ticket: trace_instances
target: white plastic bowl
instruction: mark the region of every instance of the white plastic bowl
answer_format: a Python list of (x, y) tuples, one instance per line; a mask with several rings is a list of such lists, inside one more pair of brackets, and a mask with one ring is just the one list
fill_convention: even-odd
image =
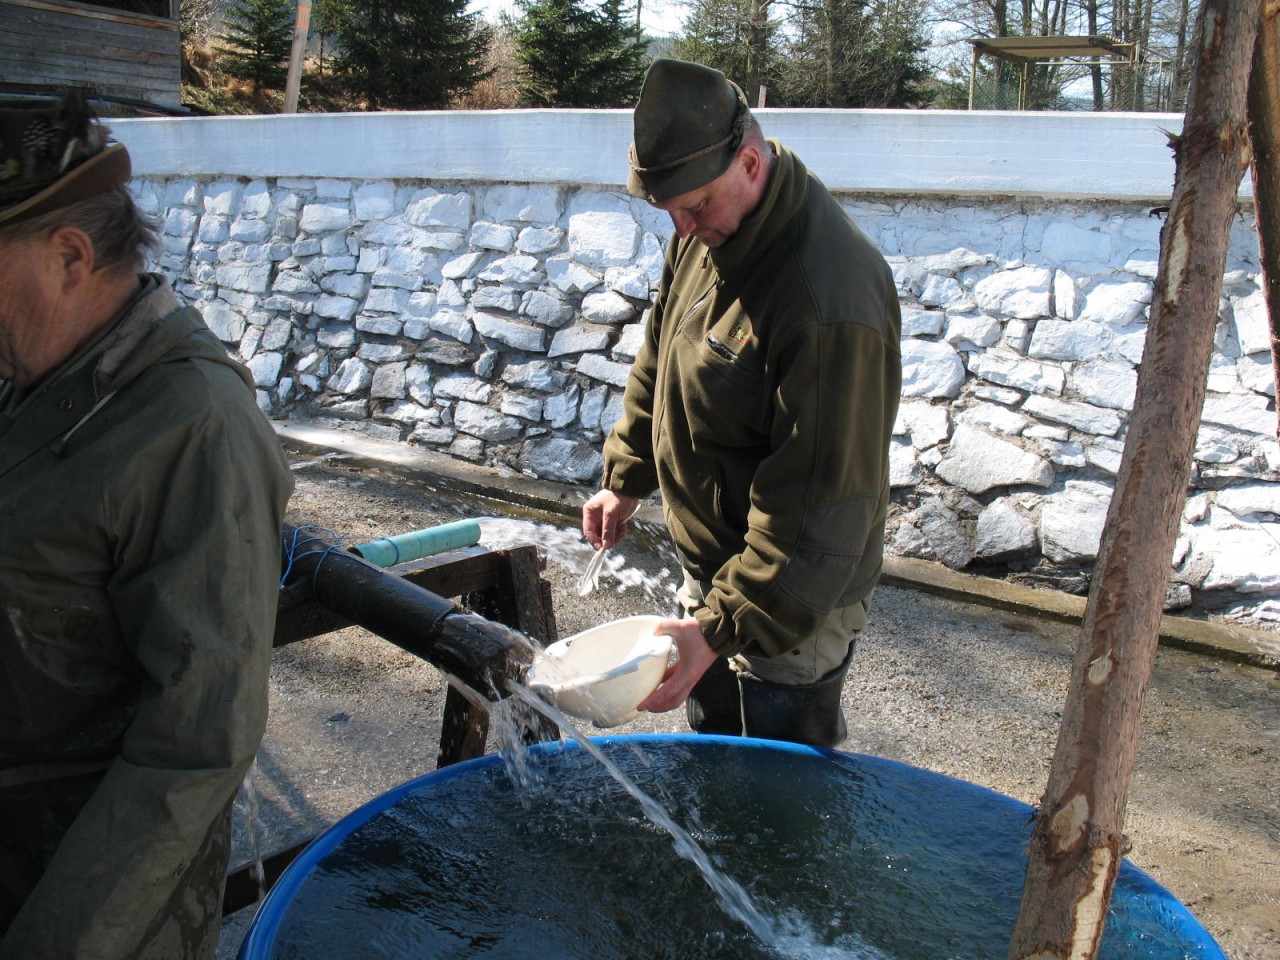
[(551, 645), (535, 658), (527, 677), (528, 687), (568, 715), (591, 721), (597, 727), (612, 727), (629, 721), (637, 715), (637, 706), (661, 683), (673, 644), (671, 637), (654, 635), (654, 627), (663, 619), (655, 616), (635, 616), (606, 623)]

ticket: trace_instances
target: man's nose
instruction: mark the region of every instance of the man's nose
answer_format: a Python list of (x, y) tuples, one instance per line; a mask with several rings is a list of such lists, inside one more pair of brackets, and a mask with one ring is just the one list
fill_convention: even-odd
[(671, 218), (678, 237), (682, 238), (686, 237), (692, 233), (695, 226), (693, 218), (688, 214), (682, 211), (668, 211)]

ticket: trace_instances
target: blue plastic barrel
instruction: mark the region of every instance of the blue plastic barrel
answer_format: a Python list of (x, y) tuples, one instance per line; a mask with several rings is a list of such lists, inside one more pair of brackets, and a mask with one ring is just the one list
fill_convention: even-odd
[[(497, 756), (486, 756), (415, 779), (369, 802), (322, 835), (290, 866), (261, 906), (239, 954), (242, 960), (365, 958), (536, 958), (540, 960), (650, 960), (654, 958), (846, 958), (850, 960), (989, 960), (1004, 957), (1019, 906), (1032, 808), (984, 788), (889, 760), (762, 740), (686, 735), (598, 737), (594, 742), (694, 837), (719, 872), (742, 888), (777, 936), (767, 945), (728, 912), (703, 875), (590, 754), (575, 745), (541, 744), (531, 749), (519, 786)], [(1127, 861), (1121, 867), (1099, 955), (1104, 960), (1227, 960), (1206, 930), (1168, 891)]]

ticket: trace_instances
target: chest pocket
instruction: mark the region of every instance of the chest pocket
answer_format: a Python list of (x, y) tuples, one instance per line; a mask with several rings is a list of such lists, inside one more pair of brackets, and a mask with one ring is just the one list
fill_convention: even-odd
[(755, 335), (750, 321), (736, 301), (725, 302), (713, 293), (689, 309), (677, 332), (679, 342), (676, 352), (682, 401), (696, 445), (709, 450), (718, 447), (764, 447), (769, 443), (770, 393), (763, 348)]

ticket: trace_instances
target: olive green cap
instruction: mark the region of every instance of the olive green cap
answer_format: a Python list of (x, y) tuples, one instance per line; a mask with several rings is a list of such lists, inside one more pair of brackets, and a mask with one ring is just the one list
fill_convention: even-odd
[(634, 140), (629, 151), (631, 170), (626, 187), (631, 194), (655, 203), (698, 189), (727, 171), (750, 125), (751, 114), (742, 90), (721, 72), (699, 64), (665, 58), (654, 61), (645, 78), (634, 114)]

